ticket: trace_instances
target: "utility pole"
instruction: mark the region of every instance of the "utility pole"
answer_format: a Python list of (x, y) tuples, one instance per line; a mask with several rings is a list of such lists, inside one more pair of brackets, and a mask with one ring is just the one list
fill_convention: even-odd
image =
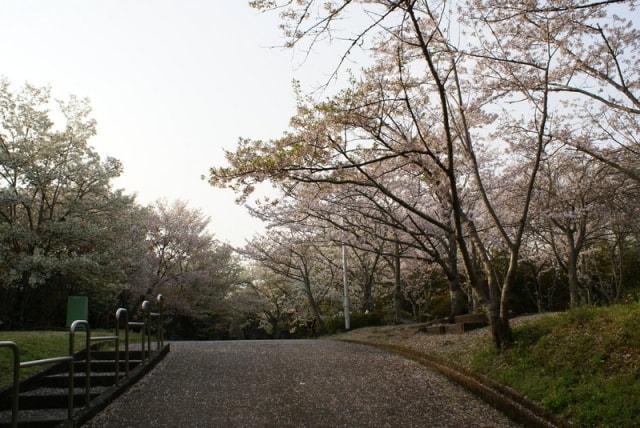
[[(351, 326), (350, 313), (350, 302), (349, 291), (348, 278), (347, 267), (346, 246), (343, 240), (342, 247), (342, 258), (343, 280), (343, 305), (345, 325), (345, 330), (350, 330)], [(345, 126), (344, 133), (344, 146), (345, 154), (347, 151), (347, 130)], [(344, 225), (344, 220), (346, 215), (346, 211), (341, 219), (341, 222), (343, 229), (342, 233), (345, 234)]]
[(344, 311), (345, 329), (349, 331), (351, 327), (350, 314), (350, 305), (349, 290), (347, 268), (346, 246), (343, 242), (342, 247), (342, 259), (343, 281), (343, 305)]
[(345, 329), (349, 331), (351, 327), (350, 316), (350, 305), (349, 290), (347, 270), (346, 245), (342, 243), (342, 257), (343, 279), (343, 291), (344, 289), (343, 298), (344, 315), (345, 323)]

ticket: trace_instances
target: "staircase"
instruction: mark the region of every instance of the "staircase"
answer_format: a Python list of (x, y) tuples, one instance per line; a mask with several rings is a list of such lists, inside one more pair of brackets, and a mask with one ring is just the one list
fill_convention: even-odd
[[(151, 302), (145, 300), (142, 304), (143, 322), (129, 322), (127, 309), (119, 308), (116, 312), (115, 336), (91, 336), (91, 329), (87, 320), (76, 320), (71, 325), (69, 333), (69, 355), (31, 361), (20, 361), (20, 352), (18, 344), (8, 341), (0, 341), (0, 351), (10, 350), (13, 354), (13, 371), (14, 381), (12, 386), (0, 392), (0, 428), (36, 427), (75, 427), (83, 424), (144, 375), (169, 352), (169, 345), (164, 343), (164, 334), (162, 310), (164, 297), (158, 294), (157, 303), (158, 312), (151, 312)], [(74, 337), (78, 329), (85, 330), (85, 350), (74, 353)], [(20, 369), (35, 366), (47, 366), (45, 370), (25, 379), (20, 379)], [(131, 328), (140, 329), (140, 350), (131, 350), (129, 338)], [(124, 320), (124, 351), (120, 345), (119, 330)], [(100, 350), (99, 343), (112, 342), (111, 350)], [(151, 331), (155, 329), (155, 350), (152, 349)]]
[[(21, 383), (19, 398), (19, 427), (38, 428), (53, 427), (66, 424), (68, 415), (69, 389), (69, 369), (67, 363), (59, 363)], [(89, 399), (93, 400), (103, 393), (116, 383), (115, 372), (115, 351), (91, 351)], [(86, 357), (83, 351), (74, 355), (73, 399), (74, 413), (86, 406)], [(11, 428), (11, 388), (0, 395), (0, 428)], [(129, 369), (132, 370), (142, 364), (142, 351), (129, 351)], [(125, 353), (120, 350), (120, 362), (119, 379), (123, 379), (125, 372)]]

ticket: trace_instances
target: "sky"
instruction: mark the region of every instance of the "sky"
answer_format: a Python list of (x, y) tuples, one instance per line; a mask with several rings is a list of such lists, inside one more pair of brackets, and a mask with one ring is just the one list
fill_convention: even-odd
[(159, 198), (185, 200), (211, 217), (211, 231), (220, 239), (238, 246), (262, 229), (260, 222), (250, 217), (244, 208), (235, 204), (233, 191), (213, 188), (200, 178), (212, 166), (224, 164), (224, 149), (233, 149), (239, 137), (275, 138), (286, 129), (295, 106), (292, 79), (299, 79), (313, 89), (324, 83), (335, 65), (335, 57), (320, 51), (306, 61), (290, 50), (273, 47), (283, 44), (276, 14), (259, 14), (250, 8), (247, 0), (56, 0), (3, 0), (0, 4), (0, 76), (9, 79), (16, 90), (26, 82), (39, 86), (50, 85), (55, 97), (64, 99), (70, 94), (90, 98), (99, 133), (91, 142), (102, 156), (111, 155), (124, 163), (124, 174), (114, 184), (138, 195), (139, 203), (148, 204)]

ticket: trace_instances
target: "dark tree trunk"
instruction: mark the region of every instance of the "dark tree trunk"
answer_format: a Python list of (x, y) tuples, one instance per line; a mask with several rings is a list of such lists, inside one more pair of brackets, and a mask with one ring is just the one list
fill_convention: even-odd
[(21, 276), (21, 280), (18, 289), (17, 297), (18, 319), (17, 325), (12, 327), (25, 328), (27, 305), (27, 293), (29, 289), (29, 282), (30, 274), (27, 272), (23, 272)]
[(464, 314), (466, 310), (467, 295), (462, 288), (458, 272), (457, 253), (457, 247), (454, 233), (448, 234), (448, 245), (449, 249), (447, 269), (448, 273), (447, 277), (448, 281), (450, 298), (450, 319), (452, 322), (455, 316)]
[(450, 298), (451, 302), (450, 307), (450, 314), (449, 318), (452, 320), (457, 316), (465, 313), (467, 308), (466, 301), (467, 303), (467, 297), (465, 293), (462, 289), (461, 285), (459, 281), (459, 277), (456, 275), (448, 280)]
[(272, 322), (272, 338), (275, 339), (280, 339), (281, 333), (279, 322), (276, 320)]
[(567, 274), (569, 287), (570, 303), (571, 308), (579, 306), (579, 284), (577, 272), (577, 257), (572, 250), (567, 265)]
[(362, 311), (373, 311), (374, 307), (372, 293), (372, 291), (374, 284), (376, 268), (379, 262), (380, 258), (380, 253), (377, 253), (373, 262), (369, 270), (363, 264), (363, 269), (362, 269), (364, 277), (363, 290), (363, 294)]
[(368, 311), (373, 311), (372, 285), (372, 283), (368, 281), (363, 285), (363, 295), (362, 310), (363, 312)]
[(325, 329), (324, 328), (324, 324), (323, 320), (321, 316), (319, 307), (313, 295), (310, 282), (308, 278), (304, 279), (305, 294), (306, 294), (315, 319), (317, 323), (321, 330)]

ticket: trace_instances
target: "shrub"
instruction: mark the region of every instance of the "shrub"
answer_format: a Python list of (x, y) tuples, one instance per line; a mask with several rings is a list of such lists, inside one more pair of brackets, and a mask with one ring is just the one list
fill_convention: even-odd
[[(353, 312), (351, 315), (351, 329), (356, 329), (364, 327), (383, 325), (383, 317), (376, 312)], [(333, 334), (344, 331), (344, 315), (338, 315), (325, 320), (325, 328), (322, 334)]]

